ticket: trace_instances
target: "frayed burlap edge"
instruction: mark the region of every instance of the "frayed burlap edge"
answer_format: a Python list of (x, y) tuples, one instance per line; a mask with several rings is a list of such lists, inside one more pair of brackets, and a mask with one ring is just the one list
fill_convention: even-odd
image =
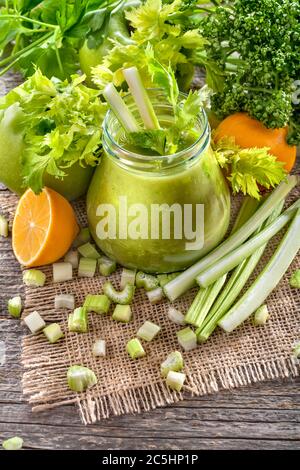
[[(124, 390), (101, 397), (95, 397), (92, 392), (87, 392), (84, 399), (77, 397), (72, 399), (51, 403), (47, 403), (33, 406), (32, 411), (41, 411), (76, 402), (79, 407), (81, 419), (84, 424), (90, 424), (100, 420), (108, 418), (113, 415), (118, 416), (125, 414), (137, 414), (155, 409), (155, 408), (173, 404), (184, 399), (184, 393), (170, 392), (163, 382), (140, 387), (135, 390)], [(228, 390), (268, 380), (281, 379), (292, 377), (296, 377), (300, 375), (300, 367), (298, 362), (293, 357), (285, 359), (279, 359), (259, 364), (253, 364), (231, 368), (224, 368), (199, 375), (194, 375), (188, 379), (192, 386), (186, 386), (184, 391), (194, 396), (201, 396), (218, 392), (223, 389)], [(23, 390), (24, 394), (31, 394), (31, 389), (25, 372), (23, 378)], [(29, 402), (35, 401), (39, 397), (35, 395), (29, 399)], [(26, 361), (23, 357), (23, 364), (26, 368)]]

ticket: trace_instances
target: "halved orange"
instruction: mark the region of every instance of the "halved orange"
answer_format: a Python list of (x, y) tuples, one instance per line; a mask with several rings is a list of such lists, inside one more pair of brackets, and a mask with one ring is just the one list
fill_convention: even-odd
[(20, 199), (15, 214), (12, 231), (12, 242), (14, 253), (19, 263), (27, 267), (39, 266), (55, 262), (67, 252), (78, 233), (79, 229), (73, 208), (65, 198), (55, 191), (45, 187), (41, 193), (37, 196), (30, 188), (25, 192)]

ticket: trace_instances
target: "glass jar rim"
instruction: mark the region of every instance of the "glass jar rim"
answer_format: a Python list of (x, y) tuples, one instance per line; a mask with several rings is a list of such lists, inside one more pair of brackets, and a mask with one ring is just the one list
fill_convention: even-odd
[[(107, 151), (109, 148), (115, 152), (108, 151), (111, 156), (117, 156), (112, 153), (118, 152), (118, 157), (129, 161), (147, 164), (154, 163), (152, 161), (171, 164), (173, 162), (182, 161), (182, 157), (187, 155), (194, 156), (195, 151), (199, 156), (207, 147), (210, 141), (210, 127), (206, 113), (203, 107), (201, 107), (196, 121), (200, 124), (201, 131), (196, 140), (189, 146), (179, 151), (172, 154), (160, 155), (146, 155), (129, 150), (125, 148), (117, 142), (108, 130), (110, 121), (113, 117), (117, 120), (112, 110), (110, 108), (106, 114), (103, 123), (103, 144)], [(147, 93), (161, 92), (165, 94), (164, 88), (147, 88)], [(128, 92), (123, 98), (125, 100), (133, 96)], [(179, 96), (186, 98), (188, 95), (180, 91)], [(203, 145), (201, 145), (200, 150), (198, 147), (204, 139)], [(208, 134), (209, 137), (208, 142), (205, 138)], [(166, 102), (171, 107), (170, 104)]]

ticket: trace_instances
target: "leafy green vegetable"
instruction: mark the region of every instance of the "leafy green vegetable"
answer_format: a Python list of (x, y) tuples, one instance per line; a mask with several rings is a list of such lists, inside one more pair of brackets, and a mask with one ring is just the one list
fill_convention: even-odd
[(241, 191), (245, 196), (247, 194), (255, 199), (260, 199), (260, 185), (268, 189), (277, 185), (287, 176), (284, 170), (284, 164), (276, 159), (277, 158), (268, 153), (268, 148), (256, 148), (242, 149), (233, 142), (235, 141), (229, 138), (224, 138), (217, 143), (213, 143), (213, 147), (218, 163), (225, 171), (234, 193)]
[(300, 17), (299, 2), (292, 0), (225, 0), (219, 7), (208, 10), (208, 14), (199, 20), (200, 31), (208, 41), (205, 52), (196, 51), (194, 55), (195, 62), (206, 67), (209, 85), (214, 89), (215, 94), (212, 98), (212, 109), (221, 119), (237, 111), (246, 111), (253, 117), (264, 123), (268, 128), (280, 128), (290, 124), (289, 143), (300, 143), (300, 107), (292, 104), (293, 82), (299, 79), (300, 71), (299, 51), (300, 43)]
[(120, 8), (126, 2), (122, 0), (47, 0), (21, 1), (7, 0), (5, 4), (0, 10), (0, 23), (1, 27), (0, 42), (0, 53), (4, 53), (0, 64), (3, 68), (0, 73), (4, 73), (13, 66), (18, 68), (25, 77), (30, 76), (34, 71), (35, 66), (40, 68), (43, 73), (50, 78), (55, 76), (61, 79), (67, 78), (78, 70), (79, 66), (78, 51), (86, 40), (89, 49), (93, 49), (98, 47), (107, 39), (111, 17), (116, 9)]
[(74, 75), (71, 82), (66, 81), (62, 82), (54, 77), (51, 81), (38, 70), (26, 82), (11, 91), (4, 97), (0, 99), (0, 110), (9, 110), (16, 106), (22, 111), (22, 118), (20, 124), (20, 131), (23, 136), (24, 146), (22, 154), (22, 172), (24, 185), (32, 188), (36, 193), (40, 192), (43, 186), (43, 178), (46, 173), (60, 179), (64, 177), (68, 168), (77, 163), (84, 167), (88, 165), (93, 166), (97, 163), (101, 148), (101, 125), (107, 107), (98, 99), (98, 92), (83, 85), (84, 76), (79, 77)]
[(102, 63), (93, 69), (93, 79), (96, 85), (103, 89), (108, 82), (112, 82), (118, 87), (124, 82), (123, 69), (134, 66), (138, 64), (144, 85), (147, 87), (152, 83), (148, 67), (147, 46), (152, 45), (154, 56), (159, 62), (167, 67), (170, 66), (177, 76), (183, 88), (187, 88), (189, 84), (194, 71), (194, 67), (191, 59), (192, 53), (195, 48), (202, 50), (207, 41), (200, 34), (198, 28), (194, 27), (192, 18), (196, 10), (196, 1), (185, 2), (180, 0), (171, 2), (160, 0), (146, 0), (140, 7), (126, 10), (125, 16), (133, 30), (131, 36), (132, 43), (125, 45), (114, 39), (114, 46), (107, 56), (103, 58)]

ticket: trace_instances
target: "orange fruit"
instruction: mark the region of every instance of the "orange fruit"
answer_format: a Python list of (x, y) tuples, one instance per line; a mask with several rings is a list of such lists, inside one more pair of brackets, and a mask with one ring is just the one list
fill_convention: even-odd
[(30, 188), (25, 192), (20, 199), (17, 207), (13, 223), (12, 234), (12, 242), (14, 253), (20, 264), (29, 267), (38, 266), (52, 263), (56, 261), (66, 253), (74, 240), (79, 230), (74, 211), (71, 205), (65, 198), (55, 191), (45, 187), (41, 193), (37, 196)]
[(276, 156), (278, 160), (285, 163), (285, 170), (289, 173), (295, 164), (296, 156), (296, 146), (289, 146), (286, 141), (288, 132), (288, 128), (271, 129), (267, 128), (259, 121), (250, 117), (247, 113), (236, 113), (229, 116), (220, 123), (216, 130), (215, 137), (215, 142), (225, 137), (234, 137), (236, 144), (243, 148), (258, 147), (256, 148), (268, 147), (272, 155)]

